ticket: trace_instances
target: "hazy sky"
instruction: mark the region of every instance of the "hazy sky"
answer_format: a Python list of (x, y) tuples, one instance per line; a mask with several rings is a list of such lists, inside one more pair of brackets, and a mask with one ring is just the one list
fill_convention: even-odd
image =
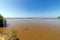
[(60, 16), (60, 0), (0, 0), (0, 14), (1, 14), (5, 17), (56, 17)]

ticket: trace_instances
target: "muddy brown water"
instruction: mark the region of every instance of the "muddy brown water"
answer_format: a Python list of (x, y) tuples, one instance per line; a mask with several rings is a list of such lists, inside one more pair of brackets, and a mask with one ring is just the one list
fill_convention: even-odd
[(11, 30), (15, 30), (17, 32), (17, 36), (21, 39), (19, 40), (60, 40), (60, 19), (7, 19), (8, 28), (7, 26), (6, 31), (8, 33), (12, 32), (11, 31)]

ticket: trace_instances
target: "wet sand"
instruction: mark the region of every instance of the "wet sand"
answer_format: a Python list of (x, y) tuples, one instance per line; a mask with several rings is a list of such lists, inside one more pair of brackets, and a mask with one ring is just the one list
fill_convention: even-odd
[[(56, 19), (52, 20), (53, 19), (49, 20), (51, 19), (45, 19), (39, 20), (41, 19), (36, 19), (26, 20), (28, 19), (24, 20), (25, 19), (20, 20), (16, 19), (17, 20), (13, 19), (15, 20), (11, 19), (8, 19), (7, 21), (8, 25), (7, 29), (6, 29), (9, 34), (13, 28), (17, 33), (17, 35), (20, 39), (21, 40), (60, 40), (60, 22), (59, 24), (60, 21)], [(51, 22), (50, 23), (50, 21), (51, 21)], [(53, 21), (54, 21), (54, 22), (53, 23)]]

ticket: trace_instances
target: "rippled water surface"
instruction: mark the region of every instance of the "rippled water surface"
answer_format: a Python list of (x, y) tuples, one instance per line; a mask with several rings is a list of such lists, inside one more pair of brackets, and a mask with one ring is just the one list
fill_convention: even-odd
[(22, 40), (60, 40), (60, 19), (7, 19), (7, 23), (8, 25), (7, 29), (9, 32), (13, 29), (17, 32), (17, 36)]

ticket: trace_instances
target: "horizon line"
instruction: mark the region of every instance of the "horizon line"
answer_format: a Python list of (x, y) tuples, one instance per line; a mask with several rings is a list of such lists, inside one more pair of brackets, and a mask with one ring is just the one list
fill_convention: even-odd
[(9, 17), (5, 19), (58, 19), (56, 18), (40, 18), (28, 17), (18, 17), (20, 18), (16, 17), (17, 18), (11, 17), (13, 18)]

